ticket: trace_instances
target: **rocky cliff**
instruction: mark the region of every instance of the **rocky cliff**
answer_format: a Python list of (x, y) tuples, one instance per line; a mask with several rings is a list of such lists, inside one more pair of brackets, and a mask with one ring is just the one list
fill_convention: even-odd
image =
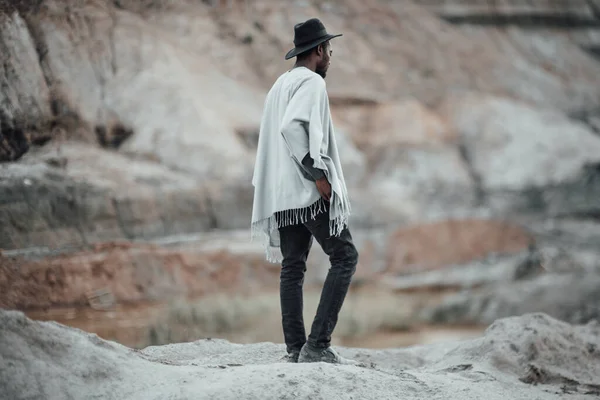
[[(194, 233), (198, 247), (210, 240), (215, 231), (248, 229), (252, 194), (250, 182), (263, 98), (273, 80), (290, 65), (282, 56), (291, 45), (292, 25), (317, 14), (331, 31), (345, 34), (334, 42), (333, 65), (327, 83), (355, 212), (352, 218), (361, 252), (360, 275), (390, 281), (407, 273), (426, 272), (454, 265), (469, 271), (491, 256), (525, 257), (532, 252), (567, 250), (585, 267), (598, 268), (600, 241), (600, 141), (597, 112), (600, 107), (600, 63), (589, 50), (597, 45), (598, 2), (513, 2), (482, 6), (477, 2), (386, 1), (297, 1), (280, 5), (269, 1), (185, 2), (82, 0), (1, 3), (0, 28), (0, 247), (3, 251), (0, 280), (13, 283), (16, 276), (10, 265), (29, 262), (19, 256), (40, 257), (64, 252), (87, 259), (96, 244), (115, 240), (169, 242), (186, 241)], [(230, 236), (220, 248), (246, 258), (257, 253), (241, 236)], [(314, 265), (327, 266), (322, 253), (311, 254)], [(24, 304), (27, 298), (17, 296), (3, 304)], [(85, 290), (79, 287), (77, 296), (51, 300), (73, 302)], [(56, 259), (38, 268), (56, 271)], [(117, 282), (101, 281), (118, 293)]]

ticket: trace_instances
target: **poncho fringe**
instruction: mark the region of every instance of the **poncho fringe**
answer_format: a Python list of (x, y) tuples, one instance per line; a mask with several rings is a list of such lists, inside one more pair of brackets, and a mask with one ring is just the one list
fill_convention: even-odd
[[(269, 236), (264, 233), (288, 226), (305, 223), (310, 219), (315, 219), (318, 215), (327, 211), (328, 203), (321, 197), (319, 200), (307, 207), (276, 212), (271, 217), (252, 223), (251, 228), (251, 240), (259, 238), (264, 244), (267, 261), (274, 263), (281, 262), (281, 257), (275, 255), (269, 245)], [(331, 236), (339, 236), (348, 224), (349, 212), (343, 214), (339, 217), (329, 221), (329, 231)]]

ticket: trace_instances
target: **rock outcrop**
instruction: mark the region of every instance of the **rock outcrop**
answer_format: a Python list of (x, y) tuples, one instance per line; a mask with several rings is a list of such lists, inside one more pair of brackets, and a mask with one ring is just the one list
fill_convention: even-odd
[[(249, 183), (255, 144), (253, 134), (258, 127), (264, 93), (278, 74), (289, 66), (280, 55), (291, 45), (290, 28), (298, 19), (319, 14), (331, 31), (345, 32), (344, 39), (335, 43), (334, 70), (327, 79), (356, 207), (355, 223), (365, 227), (397, 224), (452, 214), (473, 214), (473, 207), (489, 207), (505, 212), (524, 206), (522, 196), (505, 200), (482, 201), (491, 182), (497, 189), (499, 176), (510, 180), (510, 189), (517, 187), (520, 193), (555, 170), (553, 181), (573, 176), (585, 163), (595, 164), (598, 144), (586, 129), (567, 120), (559, 112), (593, 108), (600, 104), (600, 92), (596, 84), (600, 66), (575, 46), (557, 39), (551, 43), (568, 62), (548, 69), (546, 58), (529, 56), (544, 51), (526, 36), (518, 41), (527, 44), (518, 52), (504, 46), (490, 46), (494, 38), (473, 36), (463, 28), (446, 23), (424, 5), (378, 0), (369, 3), (332, 1), (325, 5), (299, 2), (283, 6), (264, 1), (205, 3), (182, 2), (178, 4), (95, 1), (60, 1), (46, 0), (26, 9), (7, 9), (2, 18), (3, 80), (7, 89), (0, 98), (5, 161), (19, 158), (38, 140), (77, 140), (114, 149), (129, 159), (150, 159), (177, 173), (188, 174), (210, 192), (211, 226), (225, 229), (246, 227), (252, 189)], [(587, 145), (564, 156), (559, 168), (545, 168), (550, 161), (560, 156), (555, 148), (584, 141)], [(505, 174), (497, 167), (515, 159), (524, 160), (523, 153), (532, 156), (529, 168)], [(514, 140), (489, 157), (478, 149), (500, 140), (508, 133)], [(574, 131), (552, 142), (556, 147), (536, 148), (555, 132)], [(534, 129), (537, 135), (526, 147), (524, 132)], [(3, 243), (2, 248), (22, 248), (22, 241)], [(204, 210), (193, 225), (204, 230)], [(510, 121), (507, 132), (495, 127), (501, 121)], [(27, 246), (42, 245), (31, 237)], [(122, 237), (144, 237), (146, 232)], [(378, 193), (375, 205), (371, 193)], [(168, 235), (179, 231), (166, 229)]]
[[(407, 0), (346, 1), (334, 0), (326, 4), (318, 2), (297, 2), (283, 5), (265, 1), (253, 1), (250, 7), (244, 7), (244, 1), (235, 1), (236, 6), (221, 2), (208, 13), (203, 9), (188, 7), (190, 19), (182, 20), (175, 9), (153, 17), (153, 21), (178, 35), (189, 50), (207, 55), (227, 74), (241, 81), (268, 86), (288, 65), (281, 56), (291, 47), (291, 27), (299, 21), (318, 15), (325, 21), (329, 31), (344, 32), (344, 39), (334, 42), (334, 61), (337, 69), (328, 76), (328, 86), (334, 98), (379, 102), (410, 98), (415, 98), (429, 105), (450, 93), (473, 91), (517, 98), (540, 105), (567, 110), (579, 109), (600, 102), (597, 85), (600, 66), (580, 48), (567, 41), (548, 39), (547, 44), (521, 33), (522, 45), (513, 45), (505, 33), (497, 35), (473, 35), (468, 30), (448, 24), (425, 5)], [(250, 65), (247, 70), (241, 71), (238, 65)], [(558, 50), (554, 53), (545, 49), (551, 46)], [(558, 57), (563, 61), (554, 64)], [(507, 43), (503, 48), (498, 43)]]
[[(32, 141), (49, 139), (49, 131), (44, 135), (43, 130), (49, 128), (48, 124), (51, 114), (50, 92), (45, 80), (36, 49), (35, 44), (25, 21), (19, 14), (15, 13), (10, 17), (5, 16), (0, 9), (0, 54), (2, 54), (2, 63), (0, 63), (0, 84), (2, 88), (0, 92), (0, 161), (16, 160), (28, 151)], [(28, 137), (31, 131), (41, 132), (33, 138)]]
[(423, 311), (423, 319), (436, 323), (457, 324), (465, 323), (488, 324), (500, 318), (532, 312), (543, 312), (555, 318), (572, 323), (586, 323), (590, 321), (600, 321), (600, 275), (596, 273), (580, 273), (549, 274), (517, 282), (503, 282), (482, 290), (468, 290), (448, 297), (438, 306)]
[[(512, 2), (481, 6), (448, 0), (437, 6), (425, 0), (307, 1), (277, 4), (271, 1), (180, 1), (39, 0), (8, 5), (0, 0), (0, 162), (0, 219), (0, 261), (13, 265), (10, 257), (23, 254), (37, 259), (16, 258), (22, 267), (1, 282), (0, 304), (15, 307), (38, 307), (56, 304), (80, 304), (86, 291), (116, 283), (101, 277), (113, 273), (124, 285), (109, 287), (118, 302), (225, 289), (225, 281), (235, 282), (240, 270), (265, 279), (264, 288), (276, 281), (273, 271), (264, 272), (257, 246), (236, 231), (249, 228), (253, 187), (250, 182), (264, 95), (276, 77), (291, 66), (282, 57), (292, 45), (292, 25), (317, 14), (331, 31), (345, 34), (334, 42), (333, 62), (327, 83), (354, 213), (351, 222), (362, 254), (356, 281), (383, 279), (397, 289), (486, 287), (491, 296), (503, 296), (486, 285), (511, 284), (514, 279), (537, 278), (539, 271), (529, 256), (544, 247), (560, 248), (587, 257), (590, 265), (600, 258), (600, 142), (598, 118), (600, 107), (600, 65), (585, 48), (596, 45), (594, 33), (580, 28), (578, 35), (552, 18), (531, 17), (555, 25), (532, 27), (522, 17), (524, 12), (569, 14), (572, 21), (598, 21), (597, 1), (577, 2), (584, 7)], [(215, 273), (199, 281), (179, 279), (205, 270), (202, 252), (209, 253), (206, 236), (189, 237), (223, 229), (225, 254), (243, 248), (224, 263), (214, 262)], [(100, 244), (117, 240), (163, 243), (190, 242), (187, 250), (135, 247), (116, 256)], [(325, 277), (328, 259), (317, 249), (311, 253), (311, 283)], [(44, 260), (41, 256), (73, 253)], [(145, 267), (154, 278), (140, 274)]]
[(534, 243), (534, 238), (523, 229), (516, 225), (512, 225), (501, 221), (469, 219), (459, 220), (458, 219), (417, 225), (399, 229), (391, 235), (388, 247), (387, 261), (388, 269), (384, 272), (400, 274), (420, 272), (440, 268), (444, 266), (466, 263), (470, 261), (482, 259), (491, 254), (501, 255), (518, 253), (526, 249)]
[[(533, 213), (557, 212), (560, 207), (564, 215), (575, 210), (566, 208), (566, 203), (556, 204), (558, 191), (572, 192), (565, 187), (577, 182), (585, 182), (585, 187), (578, 190), (584, 190), (590, 200), (599, 189), (597, 182), (587, 176), (600, 164), (600, 139), (585, 125), (571, 120), (559, 112), (530, 106), (505, 99), (476, 96), (451, 99), (441, 107), (441, 113), (453, 129), (459, 133), (464, 156), (479, 187), (486, 203), (496, 211), (505, 212), (511, 210)], [(592, 206), (589, 202), (587, 211), (593, 211)]]
[(0, 211), (0, 246), (6, 250), (35, 247), (43, 247), (56, 250), (67, 248), (76, 249), (91, 243), (123, 239), (146, 238), (207, 230), (215, 225), (214, 215), (210, 206), (209, 188), (198, 182), (193, 176), (173, 170), (150, 160), (126, 158), (121, 154), (102, 150), (85, 144), (67, 143), (63, 145), (47, 146), (27, 155), (17, 163), (0, 165), (2, 176), (0, 196), (2, 207)]
[(157, 399), (176, 397), (181, 399), (204, 398), (236, 399), (241, 398), (347, 399), (354, 398), (370, 399), (425, 398), (463, 399), (498, 398), (524, 399), (537, 398), (547, 400), (564, 398), (565, 394), (573, 394), (582, 399), (594, 398), (600, 394), (600, 329), (597, 324), (574, 326), (558, 321), (543, 314), (532, 314), (496, 321), (481, 338), (459, 342), (403, 349), (372, 350), (340, 348), (341, 355), (362, 361), (362, 366), (336, 366), (329, 364), (289, 364), (282, 361), (285, 350), (282, 344), (267, 343), (240, 345), (217, 339), (209, 339), (186, 343), (152, 347), (137, 351), (77, 330), (54, 323), (30, 321), (20, 312), (0, 311), (0, 397), (14, 399), (57, 399), (66, 397), (74, 399), (102, 398)]
[(101, 292), (110, 299), (111, 305), (136, 302), (159, 301), (169, 302), (176, 298), (187, 298), (226, 293), (249, 296), (266, 291), (276, 291), (279, 283), (279, 267), (266, 261), (261, 254), (237, 254), (221, 250), (205, 251), (170, 249), (155, 245), (134, 244), (125, 242), (96, 245), (89, 250), (61, 256), (48, 257), (40, 261), (30, 261), (19, 258), (1, 258), (0, 265), (0, 307), (8, 309), (43, 309), (59, 306), (95, 306), (94, 300)]

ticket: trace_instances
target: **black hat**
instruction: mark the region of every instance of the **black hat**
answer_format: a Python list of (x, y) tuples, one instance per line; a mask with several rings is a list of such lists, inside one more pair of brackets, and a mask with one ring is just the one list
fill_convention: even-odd
[(313, 18), (301, 23), (294, 25), (294, 41), (295, 48), (291, 50), (286, 54), (285, 59), (287, 60), (315, 47), (322, 43), (339, 36), (343, 34), (328, 34), (322, 22), (318, 18)]

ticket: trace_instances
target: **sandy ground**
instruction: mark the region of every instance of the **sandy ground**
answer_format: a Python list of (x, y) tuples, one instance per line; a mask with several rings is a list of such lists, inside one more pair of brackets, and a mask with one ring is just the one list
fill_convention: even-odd
[(322, 364), (285, 364), (281, 359), (284, 353), (283, 345), (268, 342), (248, 345), (236, 344), (220, 339), (206, 340), (134, 350), (87, 333), (52, 322), (36, 322), (15, 311), (0, 311), (0, 398), (15, 399), (238, 399), (494, 399), (564, 399), (592, 399), (600, 395), (600, 325), (573, 326), (551, 318), (544, 314), (531, 314), (499, 320), (489, 327), (482, 337), (456, 342), (399, 349), (369, 350), (354, 348), (339, 348), (342, 355), (364, 362), (365, 367)]

